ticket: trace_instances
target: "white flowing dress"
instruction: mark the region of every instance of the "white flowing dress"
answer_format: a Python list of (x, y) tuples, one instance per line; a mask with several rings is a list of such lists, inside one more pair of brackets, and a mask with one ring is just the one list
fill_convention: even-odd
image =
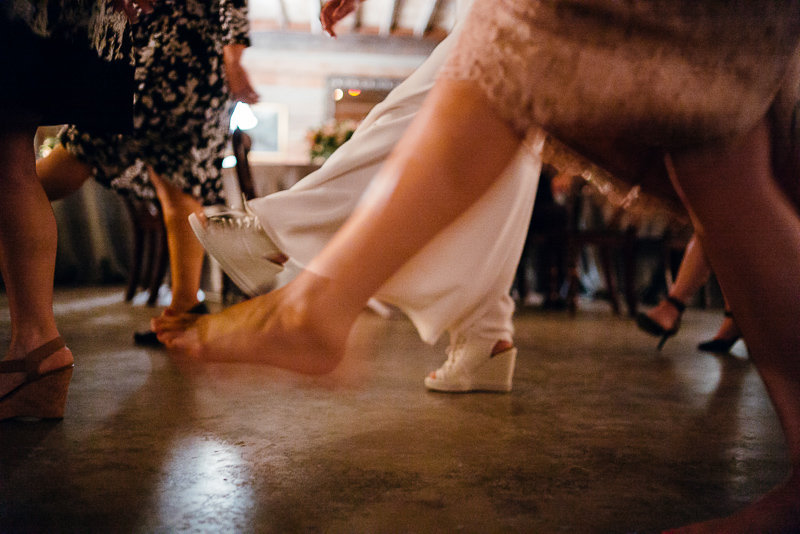
[[(512, 339), (514, 303), (509, 294), (526, 236), (541, 167), (542, 138), (525, 146), (502, 176), (482, 199), (422, 250), (380, 289), (377, 298), (400, 308), (414, 323), (424, 341), (432, 344), (447, 330), (452, 338), (463, 333), (491, 340)], [(420, 108), (460, 33), (458, 25), (420, 67), (369, 113), (350, 140), (337, 150), (322, 167), (288, 190), (250, 201), (249, 206), (256, 214), (272, 239), (298, 266), (305, 266), (317, 255), (352, 213), (362, 196)]]

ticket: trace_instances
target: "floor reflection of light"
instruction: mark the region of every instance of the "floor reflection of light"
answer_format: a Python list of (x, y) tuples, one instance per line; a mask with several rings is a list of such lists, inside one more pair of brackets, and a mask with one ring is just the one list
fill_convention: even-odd
[(693, 408), (702, 408), (708, 401), (709, 396), (714, 394), (720, 384), (722, 376), (720, 364), (715, 359), (701, 357), (689, 362), (688, 365), (682, 365), (674, 370), (680, 382), (687, 400)]
[(185, 523), (200, 524), (204, 523), (215, 531), (230, 532), (248, 530), (252, 519), (253, 499), (249, 466), (241, 457), (236, 447), (213, 439), (187, 438), (175, 443), (171, 457), (167, 459), (158, 492), (158, 503), (162, 524), (177, 526)]
[[(53, 304), (54, 315), (57, 317), (66, 315), (77, 312), (84, 312), (96, 309), (111, 306), (123, 302), (124, 296), (123, 292), (115, 292), (114, 294), (94, 297), (72, 299), (65, 302), (57, 302)], [(0, 321), (5, 322), (10, 321), (10, 314), (7, 301), (4, 297), (0, 305)]]
[(121, 313), (114, 313), (116, 314), (100, 315), (88, 318), (88, 323), (94, 326), (105, 326), (109, 325), (112, 326), (120, 324), (124, 324), (124, 322), (128, 320), (128, 315)]
[(76, 299), (61, 303), (55, 303), (53, 307), (54, 313), (56, 317), (78, 312), (83, 312), (113, 305), (123, 302), (124, 298), (124, 294), (121, 292), (109, 295), (80, 299)]

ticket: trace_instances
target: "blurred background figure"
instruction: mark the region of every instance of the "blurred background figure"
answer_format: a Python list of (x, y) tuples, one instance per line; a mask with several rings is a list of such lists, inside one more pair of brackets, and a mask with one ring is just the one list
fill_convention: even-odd
[[(33, 141), (38, 125), (74, 123), (92, 132), (127, 132), (132, 128), (133, 74), (122, 42), (127, 20), (104, 1), (88, 2), (55, 1), (44, 3), (25, 0), (0, 2), (0, 129), (0, 269), (8, 297), (11, 320), (11, 344), (0, 366), (0, 419), (18, 417), (63, 418), (74, 358), (60, 336), (53, 313), (53, 280), (57, 242), (55, 217), (36, 174)], [(114, 5), (129, 12), (137, 4), (146, 11), (150, 10), (149, 1), (132, 2), (119, 0)]]
[[(163, 314), (206, 313), (206, 306), (198, 301), (204, 254), (188, 223), (188, 216), (204, 206), (224, 203), (221, 171), (222, 159), (230, 138), (229, 131), (230, 116), (237, 101), (255, 103), (259, 98), (240, 62), (243, 51), (249, 44), (246, 0), (164, 0), (156, 3), (152, 11), (141, 16), (141, 23), (132, 29), (132, 46), (135, 69), (134, 129), (131, 134), (97, 134), (75, 125), (69, 127), (60, 136), (61, 144), (37, 163), (37, 172), (50, 201), (60, 199), (76, 190), (90, 177), (125, 194), (144, 199), (157, 199), (160, 204), (166, 230), (171, 278), (171, 301)], [(151, 330), (134, 333), (135, 343), (155, 347), (161, 345)]]
[[(674, 284), (669, 289), (667, 297), (648, 312), (637, 314), (637, 325), (643, 331), (661, 338), (658, 345), (659, 350), (667, 340), (678, 332), (686, 304), (703, 285), (707, 283), (712, 273), (711, 267), (703, 251), (702, 245), (695, 233), (690, 240), (685, 250)], [(712, 339), (700, 343), (697, 348), (702, 351), (723, 354), (728, 352), (742, 335), (726, 303), (725, 319)]]

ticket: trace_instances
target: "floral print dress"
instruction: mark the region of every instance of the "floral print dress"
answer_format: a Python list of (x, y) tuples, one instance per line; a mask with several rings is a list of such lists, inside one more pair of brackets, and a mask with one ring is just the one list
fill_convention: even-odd
[(153, 198), (155, 193), (148, 176), (148, 166), (164, 179), (207, 205), (223, 202), (221, 162), (229, 137), (229, 122), (233, 104), (230, 100), (223, 64), (223, 47), (228, 44), (249, 44), (246, 0), (161, 0), (153, 4), (154, 11), (146, 15), (132, 29), (133, 55), (135, 66), (134, 132), (130, 135), (96, 135), (73, 126), (62, 132), (61, 141), (69, 151), (93, 167), (95, 178), (101, 183), (119, 190), (126, 190), (141, 198)]
[(124, 15), (112, 10), (107, 0), (0, 0), (0, 117), (23, 112), (36, 114), (42, 124), (61, 124), (74, 122), (94, 131), (129, 131), (131, 127), (133, 90), (133, 72), (129, 57), (129, 43), (126, 38), (128, 23)]

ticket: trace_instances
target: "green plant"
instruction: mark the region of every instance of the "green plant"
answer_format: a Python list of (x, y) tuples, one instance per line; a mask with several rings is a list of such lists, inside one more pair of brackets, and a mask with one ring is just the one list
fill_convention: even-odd
[(351, 138), (357, 126), (356, 121), (350, 120), (334, 120), (327, 120), (321, 127), (309, 130), (306, 136), (310, 146), (309, 152), (312, 162), (317, 163), (322, 163), (337, 149), (348, 140)]

